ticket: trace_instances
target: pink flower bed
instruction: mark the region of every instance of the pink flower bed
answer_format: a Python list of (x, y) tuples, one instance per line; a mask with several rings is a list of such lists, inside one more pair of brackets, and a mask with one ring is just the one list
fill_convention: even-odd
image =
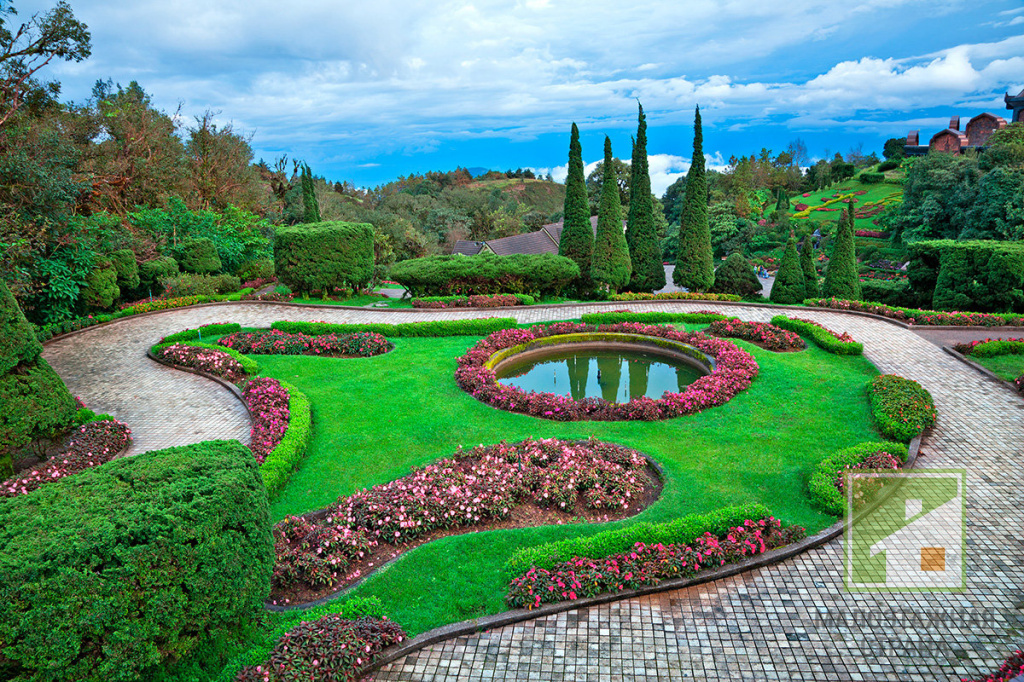
[(476, 308), (486, 308), (518, 306), (522, 304), (514, 294), (496, 294), (494, 295), (480, 295), (437, 297), (435, 298), (444, 300), (433, 300), (429, 298), (412, 298), (412, 304), (413, 308), (432, 309), (459, 308), (465, 307)]
[(707, 329), (708, 333), (717, 336), (742, 339), (750, 342), (772, 351), (786, 351), (803, 349), (805, 345), (799, 335), (767, 323), (757, 322), (749, 322), (735, 319), (717, 321), (710, 324)]
[(596, 596), (600, 594), (654, 585), (666, 579), (693, 577), (705, 568), (722, 566), (790, 543), (802, 537), (804, 529), (799, 527), (783, 528), (779, 520), (769, 517), (757, 521), (747, 520), (744, 525), (735, 527), (722, 539), (708, 532), (690, 544), (653, 544), (637, 543), (632, 551), (600, 559), (575, 557), (548, 570), (534, 567), (511, 582), (506, 600), (513, 608), (536, 608), (542, 604)]
[(287, 586), (297, 582), (315, 586), (327, 586), (358, 579), (358, 572), (349, 572), (349, 565), (369, 555), (379, 543), (404, 544), (432, 531), (468, 526), (508, 518), (516, 505), (528, 501), (557, 510), (572, 510), (579, 504), (591, 509), (623, 510), (639, 503), (645, 480), (646, 459), (634, 450), (595, 440), (576, 442), (553, 439), (527, 440), (518, 443), (476, 447), (468, 451), (458, 450), (453, 457), (419, 469), (402, 478), (340, 499), (315, 519), (289, 516), (274, 527), (276, 562), (273, 574), (274, 586)]
[[(725, 403), (739, 392), (747, 388), (757, 375), (759, 368), (753, 357), (727, 341), (711, 338), (699, 332), (681, 332), (662, 326), (627, 323), (595, 326), (578, 323), (563, 322), (522, 329), (511, 329), (495, 332), (479, 342), (459, 359), (455, 377), (459, 387), (480, 401), (500, 409), (558, 421), (598, 420), (603, 421), (642, 420), (650, 421), (696, 413)], [(680, 393), (667, 392), (658, 400), (645, 397), (636, 398), (625, 404), (610, 403), (598, 398), (588, 398), (578, 401), (568, 396), (539, 392), (528, 392), (498, 383), (494, 372), (485, 366), (492, 355), (498, 351), (548, 336), (594, 332), (636, 334), (668, 339), (688, 344), (716, 360), (716, 368), (711, 374), (699, 378)]]
[(853, 343), (855, 342), (851, 335), (847, 332), (837, 333), (830, 329), (814, 321), (807, 319), (795, 317), (789, 318), (806, 324), (809, 324), (824, 330), (843, 343)]
[(814, 300), (812, 306), (840, 310), (850, 310), (870, 313), (918, 325), (983, 326), (1024, 326), (1024, 317), (1015, 317), (973, 312), (945, 312), (902, 309), (889, 306), (834, 298)]
[(310, 336), (300, 333), (290, 333), (278, 330), (271, 329), (266, 331), (250, 332), (238, 332), (227, 335), (218, 340), (218, 344), (245, 354), (309, 355), (326, 356), (351, 356), (370, 357), (388, 352), (394, 348), (393, 344), (380, 334), (369, 332), (346, 334), (329, 334)]
[(242, 391), (243, 397), (252, 417), (250, 450), (261, 465), (280, 442), (287, 430), (290, 416), (289, 409), (289, 394), (276, 379), (265, 378), (257, 378), (246, 383)]
[(184, 344), (174, 344), (163, 349), (159, 353), (162, 359), (174, 365), (196, 369), (222, 378), (233, 383), (238, 383), (246, 377), (245, 371), (240, 363), (228, 353), (212, 349), (195, 347)]
[[(887, 238), (890, 233), (876, 230), (855, 230), (855, 236), (859, 237), (880, 238)], [(870, 216), (863, 216), (858, 214), (855, 217), (859, 218), (868, 217)]]
[(31, 492), (46, 484), (80, 472), (107, 462), (125, 449), (131, 443), (131, 432), (127, 425), (119, 421), (101, 420), (87, 423), (81, 426), (71, 438), (66, 450), (8, 480), (0, 482), (0, 497), (13, 497)]

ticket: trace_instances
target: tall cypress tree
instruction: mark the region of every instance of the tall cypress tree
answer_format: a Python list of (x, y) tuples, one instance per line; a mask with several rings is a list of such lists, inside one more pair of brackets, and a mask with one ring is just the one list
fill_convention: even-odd
[(598, 222), (591, 267), (591, 276), (597, 282), (607, 286), (612, 293), (629, 283), (631, 271), (631, 262), (623, 230), (619, 190), (612, 162), (612, 149), (610, 139), (606, 136), (604, 147), (604, 173), (601, 200), (599, 205)]
[(662, 253), (654, 221), (654, 205), (651, 193), (646, 140), (646, 120), (641, 104), (639, 108), (637, 135), (633, 145), (631, 169), (629, 209), (625, 236), (631, 260), (632, 272), (628, 288), (633, 291), (653, 291), (663, 288), (666, 282), (662, 260)]
[(788, 241), (769, 297), (772, 302), (783, 304), (790, 304), (802, 302), (805, 298), (806, 286), (803, 272), (800, 261), (800, 257), (797, 251), (795, 237), (791, 236)]
[(804, 274), (805, 282), (805, 299), (818, 298), (820, 294), (820, 288), (818, 282), (818, 276), (813, 259), (813, 236), (809, 233), (805, 235), (800, 257), (801, 268)]
[(315, 192), (315, 186), (310, 168), (307, 164), (303, 164), (300, 178), (304, 208), (304, 223), (318, 223), (322, 221), (319, 206)]
[(590, 220), (589, 206), (578, 127), (572, 123), (568, 167), (563, 215), (563, 228), (559, 245), (559, 254), (573, 260), (580, 267), (580, 276), (574, 284), (578, 294), (582, 294), (593, 288), (590, 272), (592, 255), (594, 247), (594, 236)]
[(699, 106), (695, 114), (693, 156), (687, 179), (685, 194), (680, 220), (677, 261), (673, 276), (674, 283), (691, 291), (707, 291), (714, 283), (713, 257), (708, 219), (707, 192), (705, 173), (705, 163), (702, 146), (702, 128)]
[(826, 297), (833, 297), (851, 300), (859, 300), (861, 296), (861, 291), (856, 261), (853, 208), (852, 204), (848, 204), (847, 210), (840, 219), (836, 237), (831, 258), (826, 269), (824, 284), (822, 288), (822, 295)]

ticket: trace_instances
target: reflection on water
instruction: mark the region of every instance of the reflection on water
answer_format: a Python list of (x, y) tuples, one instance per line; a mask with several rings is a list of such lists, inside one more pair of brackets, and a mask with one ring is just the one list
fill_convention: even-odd
[(643, 395), (657, 399), (666, 391), (679, 392), (706, 372), (688, 363), (641, 351), (594, 350), (578, 351), (564, 348), (554, 350), (544, 357), (510, 363), (502, 368), (497, 378), (503, 384), (517, 387), (523, 390), (568, 395), (577, 400), (587, 397), (600, 397), (609, 402), (622, 403)]

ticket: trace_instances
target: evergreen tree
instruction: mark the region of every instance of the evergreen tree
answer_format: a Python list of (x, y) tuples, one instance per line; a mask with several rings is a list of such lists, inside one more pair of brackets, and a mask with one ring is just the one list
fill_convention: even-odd
[(684, 203), (680, 218), (677, 261), (673, 276), (674, 283), (691, 291), (707, 291), (714, 283), (713, 257), (708, 219), (707, 188), (705, 173), (705, 163), (702, 146), (702, 130), (699, 106), (695, 113), (693, 157), (687, 177)]
[(762, 293), (763, 289), (761, 281), (755, 273), (752, 265), (742, 254), (735, 252), (729, 256), (725, 262), (718, 269), (715, 274), (714, 284), (710, 291), (716, 293), (734, 294), (744, 297)]
[(597, 229), (591, 266), (591, 275), (596, 282), (606, 286), (613, 292), (628, 284), (631, 272), (631, 264), (622, 224), (620, 199), (612, 162), (612, 149), (610, 139), (606, 136), (604, 148), (605, 154), (605, 174), (599, 211)]
[(594, 248), (594, 236), (590, 220), (589, 206), (578, 127), (572, 123), (568, 167), (563, 215), (563, 228), (559, 245), (559, 254), (573, 260), (580, 267), (580, 276), (574, 284), (578, 294), (582, 294), (590, 290), (593, 286), (590, 273), (592, 255)]
[(662, 260), (662, 252), (655, 225), (653, 198), (651, 194), (646, 139), (646, 122), (642, 107), (639, 106), (637, 137), (634, 141), (631, 168), (629, 211), (625, 236), (630, 256), (632, 272), (628, 288), (633, 291), (653, 291), (663, 288), (666, 282)]
[(806, 283), (796, 246), (796, 240), (794, 236), (790, 236), (769, 297), (773, 303), (788, 304), (799, 303), (804, 300), (806, 293)]
[(302, 168), (301, 177), (301, 185), (304, 210), (304, 223), (317, 223), (322, 222), (319, 205), (315, 192), (315, 186), (310, 167), (305, 163)]
[(859, 300), (861, 296), (859, 277), (857, 270), (855, 248), (853, 206), (850, 203), (840, 220), (831, 258), (826, 269), (824, 284), (822, 288), (822, 295), (826, 297), (832, 297), (851, 300)]
[(805, 279), (805, 298), (818, 298), (820, 295), (820, 290), (817, 271), (814, 264), (814, 256), (813, 237), (809, 232), (805, 237), (800, 255), (800, 263)]

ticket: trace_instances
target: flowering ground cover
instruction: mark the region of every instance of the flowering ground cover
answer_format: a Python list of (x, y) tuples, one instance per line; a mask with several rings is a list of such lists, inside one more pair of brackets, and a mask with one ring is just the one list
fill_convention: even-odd
[(710, 323), (706, 333), (722, 337), (743, 339), (765, 349), (779, 352), (803, 350), (805, 345), (800, 336), (794, 332), (788, 331), (774, 325), (760, 322), (750, 322), (737, 319), (729, 319)]
[(310, 336), (300, 333), (290, 333), (278, 330), (270, 329), (254, 331), (237, 332), (223, 336), (216, 343), (244, 354), (264, 355), (269, 354), (289, 355), (298, 354), (338, 357), (370, 357), (388, 352), (394, 348), (393, 344), (379, 334), (370, 332), (346, 334), (326, 334)]

